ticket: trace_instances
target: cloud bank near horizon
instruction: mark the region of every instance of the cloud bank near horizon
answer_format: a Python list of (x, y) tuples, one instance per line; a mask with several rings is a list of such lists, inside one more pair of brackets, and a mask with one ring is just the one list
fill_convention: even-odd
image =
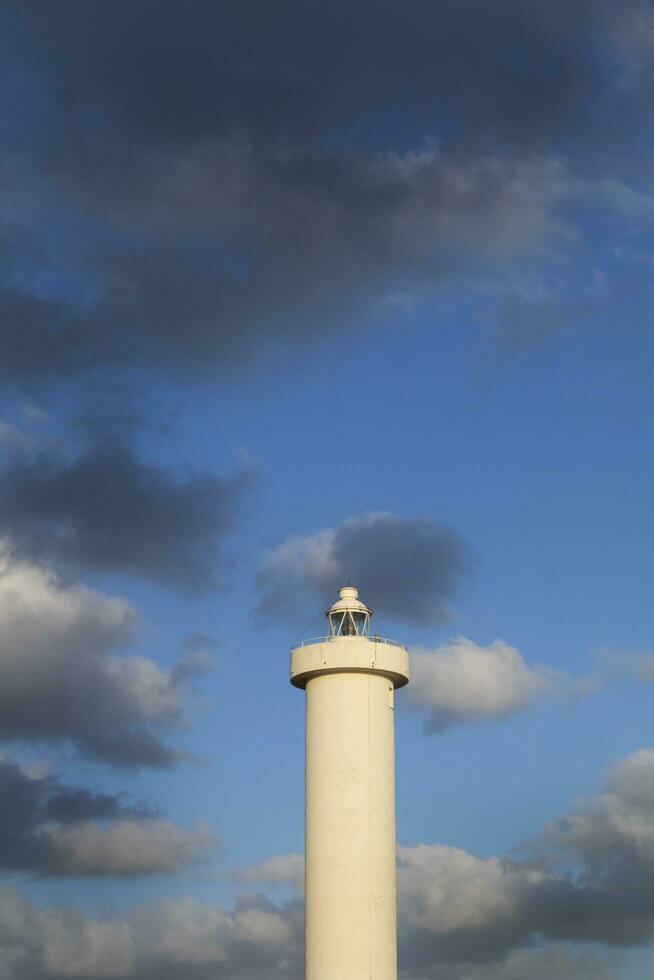
[[(534, 975), (550, 978), (619, 977), (620, 949), (654, 940), (654, 902), (649, 885), (654, 859), (654, 749), (643, 748), (619, 760), (607, 773), (603, 794), (577, 801), (569, 814), (545, 825), (540, 833), (511, 856), (478, 857), (460, 848), (431, 844), (398, 847), (398, 920), (400, 975), (405, 978), (435, 977), (456, 980), (501, 976), (499, 962), (506, 965), (508, 976), (522, 977), (519, 971), (533, 965)], [(274, 888), (282, 884), (297, 889), (301, 883), (302, 855), (278, 855), (241, 870), (233, 877)], [(593, 953), (582, 944), (592, 944)]]
[[(622, 948), (654, 939), (654, 905), (650, 885), (654, 859), (654, 749), (644, 748), (618, 761), (608, 774), (603, 794), (578, 801), (569, 814), (546, 825), (519, 857), (477, 857), (461, 849), (435, 844), (398, 847), (399, 956), (401, 980), (478, 980), (506, 976), (520, 980), (527, 974), (546, 980), (618, 980)], [(0, 896), (0, 914), (5, 925), (0, 940), (19, 953), (8, 964), (7, 980), (21, 980), (28, 966), (39, 980), (76, 976), (121, 977), (134, 980), (174, 976), (184, 969), (197, 980), (219, 977), (241, 980), (265, 973), (283, 980), (300, 980), (302, 973), (302, 917), (300, 901), (276, 902), (263, 895), (240, 896), (232, 908), (214, 904), (203, 905), (188, 896), (138, 905), (131, 915), (97, 918), (59, 908), (38, 909), (7, 887)], [(278, 854), (250, 867), (233, 869), (232, 880), (267, 887), (301, 886), (302, 857)]]

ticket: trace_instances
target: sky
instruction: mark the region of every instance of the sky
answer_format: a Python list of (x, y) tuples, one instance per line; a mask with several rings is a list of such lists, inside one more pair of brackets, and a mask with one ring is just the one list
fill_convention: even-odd
[(375, 612), (375, 630), (410, 647), (411, 682), (396, 701), (399, 977), (407, 980), (654, 980), (654, 801), (652, 551), (654, 301), (654, 6), (644, 0), (426, 0), (341, 2), (5, 0), (0, 6), (0, 957), (0, 980), (239, 980), (303, 978), (303, 696), (287, 682), (290, 646), (325, 631), (323, 611), (349, 579)]

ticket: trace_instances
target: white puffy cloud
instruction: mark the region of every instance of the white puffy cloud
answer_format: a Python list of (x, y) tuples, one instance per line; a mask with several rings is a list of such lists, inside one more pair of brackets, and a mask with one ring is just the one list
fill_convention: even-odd
[(431, 975), (431, 971), (452, 964), (492, 963), (502, 960), (515, 950), (547, 941), (593, 942), (619, 946), (640, 942), (654, 936), (654, 903), (650, 897), (642, 902), (635, 902), (628, 882), (602, 882), (581, 877), (571, 872), (547, 870), (535, 862), (494, 857), (482, 859), (459, 849), (435, 845), (399, 848), (398, 891), (398, 923), (400, 958), (409, 976)]
[(237, 939), (253, 943), (269, 943), (275, 945), (280, 945), (288, 941), (290, 937), (290, 927), (283, 917), (276, 911), (260, 908), (244, 908), (236, 913), (234, 917)]
[(167, 820), (143, 820), (124, 819), (115, 821), (106, 827), (91, 821), (65, 825), (59, 824), (47, 826), (41, 831), (49, 842), (49, 871), (54, 874), (74, 876), (112, 876), (123, 877), (157, 873), (173, 873), (206, 857), (217, 842), (216, 834), (207, 824), (201, 824), (189, 832)]
[(490, 922), (498, 923), (512, 919), (526, 892), (543, 882), (545, 875), (540, 869), (523, 868), (495, 857), (480, 859), (463, 850), (439, 845), (421, 845), (414, 847), (399, 847), (398, 901), (401, 907), (404, 927), (444, 934), (455, 932), (485, 929)]
[[(94, 651), (103, 652), (131, 638), (136, 614), (125, 599), (111, 598), (81, 585), (64, 583), (50, 568), (33, 563), (14, 559), (9, 548), (3, 544), (0, 548), (0, 620), (1, 664), (3, 672), (3, 689), (13, 682), (15, 694), (20, 692), (23, 678), (21, 668), (26, 662), (38, 671), (43, 688), (70, 654), (71, 649), (78, 651), (91, 647)], [(43, 676), (43, 663), (49, 667), (49, 675)]]
[(411, 684), (407, 691), (407, 701), (409, 705), (428, 712), (429, 731), (438, 732), (456, 724), (502, 718), (527, 708), (538, 698), (552, 689), (553, 673), (542, 668), (531, 668), (516, 649), (498, 639), (484, 648), (462, 636), (452, 642), (432, 650), (416, 648), (411, 653)]
[(65, 582), (48, 566), (16, 558), (5, 543), (0, 542), (0, 740), (67, 740), (84, 754), (119, 765), (172, 765), (181, 755), (162, 742), (156, 729), (177, 725), (183, 713), (183, 689), (189, 673), (182, 664), (168, 671), (162, 670), (151, 660), (141, 657), (118, 657), (114, 653), (132, 639), (137, 614), (126, 600), (107, 596), (79, 584)]
[[(76, 911), (67, 909), (55, 909), (46, 911), (41, 918), (42, 940), (33, 951), (42, 962), (45, 975), (86, 978), (124, 977), (129, 976), (133, 961), (133, 943), (129, 923), (119, 921), (102, 921), (91, 919)], [(5, 901), (11, 901), (10, 897), (6, 896)]]
[(263, 976), (299, 980), (302, 974), (301, 919), (296, 905), (277, 906), (261, 898), (242, 900), (231, 909), (215, 904), (202, 905), (189, 896), (141, 904), (128, 916), (109, 915), (103, 918), (94, 918), (74, 909), (55, 907), (44, 910), (26, 900), (14, 888), (0, 888), (0, 972), (3, 980), (60, 980), (64, 978), (132, 978), (136, 980), (172, 980), (184, 975), (199, 980), (240, 980)]
[(283, 855), (274, 855), (252, 865), (232, 869), (230, 876), (234, 881), (249, 882), (273, 886), (282, 885), (287, 885), (294, 889), (297, 894), (302, 894), (304, 890), (304, 873), (305, 869), (304, 856), (300, 854), (287, 854)]

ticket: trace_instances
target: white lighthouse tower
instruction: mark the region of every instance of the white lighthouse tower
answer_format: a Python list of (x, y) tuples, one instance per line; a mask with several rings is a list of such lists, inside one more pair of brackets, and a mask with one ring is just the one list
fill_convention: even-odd
[(326, 612), (330, 635), (298, 645), (291, 652), (291, 684), (306, 690), (306, 980), (397, 980), (394, 751), (394, 689), (408, 684), (408, 655), (405, 646), (370, 634), (371, 610), (359, 599), (356, 587), (341, 588), (339, 598)]

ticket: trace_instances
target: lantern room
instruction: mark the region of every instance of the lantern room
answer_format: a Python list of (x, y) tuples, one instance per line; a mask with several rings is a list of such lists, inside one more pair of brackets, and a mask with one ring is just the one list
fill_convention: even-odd
[(370, 637), (370, 619), (372, 612), (358, 597), (358, 590), (350, 585), (339, 590), (339, 599), (325, 611), (329, 624), (329, 638), (353, 636)]

